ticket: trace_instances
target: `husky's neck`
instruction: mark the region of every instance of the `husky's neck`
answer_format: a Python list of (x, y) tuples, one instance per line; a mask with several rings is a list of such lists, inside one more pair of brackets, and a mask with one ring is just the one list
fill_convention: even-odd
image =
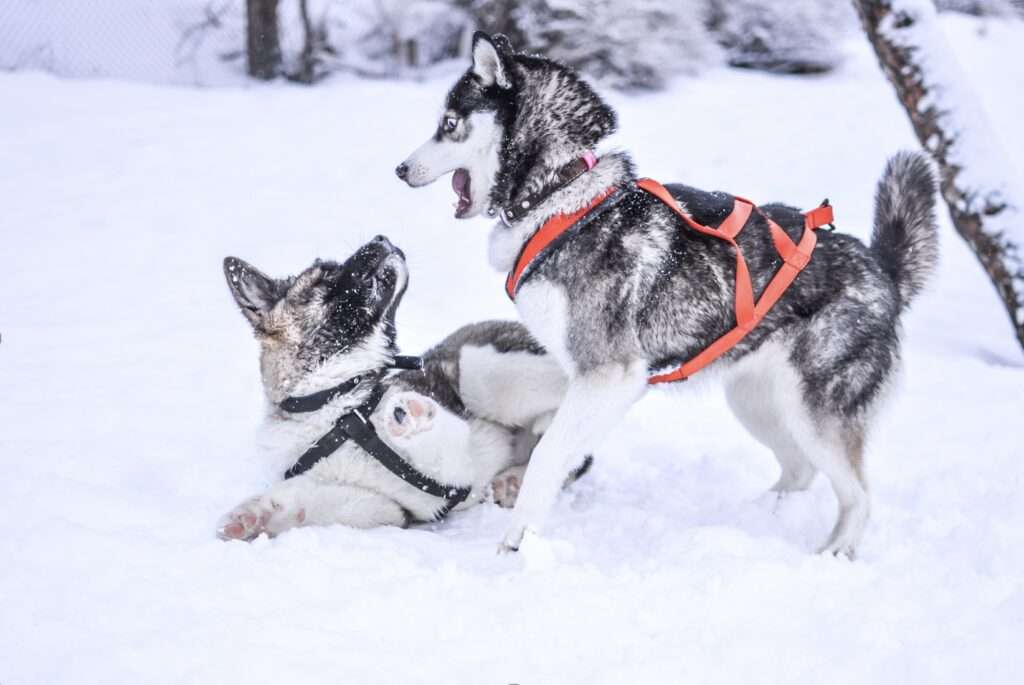
[[(333, 414), (361, 403), (372, 386), (372, 379), (391, 366), (397, 351), (394, 345), (375, 335), (361, 345), (330, 357), (294, 382), (285, 387), (265, 388), (268, 398), (275, 408), (288, 397), (301, 397), (332, 388), (360, 376), (366, 377), (367, 382), (361, 383), (351, 391), (337, 396), (314, 413)], [(278, 409), (274, 413), (283, 416), (292, 416)]]
[(554, 192), (526, 216), (509, 226), (499, 221), (491, 231), (489, 245), (489, 261), (494, 268), (502, 272), (510, 271), (525, 242), (553, 215), (561, 213), (572, 213), (587, 205), (598, 195), (611, 186), (622, 186), (634, 179), (633, 163), (625, 153), (615, 152), (600, 157), (596, 166), (566, 186)]
[(518, 54), (510, 60), (515, 77), (510, 96), (499, 105), (499, 120), (504, 130), (500, 155), (500, 168), (490, 192), (490, 200), (493, 207), (507, 207), (550, 186), (564, 166), (591, 150), (616, 129), (616, 113), (575, 71), (550, 60)]

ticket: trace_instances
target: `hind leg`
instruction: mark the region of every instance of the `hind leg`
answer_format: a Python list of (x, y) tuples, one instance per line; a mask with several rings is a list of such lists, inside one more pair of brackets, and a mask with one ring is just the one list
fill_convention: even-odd
[(781, 413), (790, 399), (785, 396), (784, 390), (769, 369), (747, 368), (733, 375), (726, 384), (726, 399), (735, 416), (753, 437), (773, 451), (781, 469), (778, 481), (770, 489), (782, 495), (788, 492), (805, 490), (811, 485), (817, 470), (789, 430)]
[(820, 551), (854, 557), (868, 519), (869, 502), (862, 474), (863, 428), (857, 421), (827, 414), (823, 409), (812, 410), (806, 401), (799, 371), (790, 363), (785, 345), (766, 342), (759, 351), (738, 364), (726, 387), (729, 404), (739, 419), (755, 437), (773, 450), (782, 468), (782, 474), (773, 489), (782, 492), (803, 489), (809, 486), (816, 472), (820, 471), (829, 479), (838, 502), (838, 519), (828, 541)]
[(840, 420), (832, 417), (820, 418), (816, 421), (808, 420), (804, 426), (807, 431), (802, 440), (814, 465), (829, 478), (838, 502), (838, 518), (830, 537), (820, 551), (826, 553), (854, 558), (868, 520), (870, 505), (862, 470), (863, 444), (863, 433), (859, 426), (845, 424)]

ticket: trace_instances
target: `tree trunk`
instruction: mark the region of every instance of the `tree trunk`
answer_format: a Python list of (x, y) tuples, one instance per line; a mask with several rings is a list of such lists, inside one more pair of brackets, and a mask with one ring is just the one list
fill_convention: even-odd
[(247, 40), (246, 47), (248, 71), (250, 76), (263, 80), (271, 80), (281, 73), (281, 52), (279, 40), (277, 14), (278, 0), (246, 0), (247, 12)]
[(519, 48), (526, 48), (526, 38), (520, 30), (515, 11), (522, 5), (527, 4), (517, 0), (461, 0), (458, 4), (475, 16), (478, 22), (478, 28), (493, 33), (501, 33), (507, 36), (513, 45)]
[(993, 135), (983, 110), (962, 73), (937, 23), (936, 11), (931, 0), (853, 0), (865, 31), (885, 72), (909, 117), (922, 146), (930, 152), (940, 171), (940, 189), (949, 209), (954, 227), (975, 253), (1003, 301), (1020, 344), (1024, 348), (1024, 224), (1024, 201), (1015, 174)]
[(292, 79), (303, 83), (310, 84), (314, 82), (316, 78), (317, 54), (317, 39), (316, 30), (310, 17), (307, 0), (299, 0), (300, 15), (304, 34), (303, 48), (300, 54), (298, 69), (296, 73), (292, 75)]

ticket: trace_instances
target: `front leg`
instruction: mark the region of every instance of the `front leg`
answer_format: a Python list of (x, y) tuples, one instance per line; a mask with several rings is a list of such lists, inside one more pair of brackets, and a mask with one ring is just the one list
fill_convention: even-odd
[(540, 532), (572, 464), (579, 464), (587, 454), (591, 454), (603, 438), (621, 419), (632, 404), (641, 397), (647, 386), (647, 364), (640, 359), (627, 364), (606, 364), (571, 379), (565, 396), (552, 421), (531, 456), (513, 512), (512, 523), (502, 542), (501, 550), (517, 550), (527, 529)]
[(298, 526), (339, 524), (360, 528), (368, 528), (387, 525), (402, 526), (406, 524), (406, 514), (397, 503), (375, 491), (359, 486), (322, 482), (310, 474), (305, 474), (276, 484), (265, 493), (246, 500), (227, 515), (218, 531), (218, 537), (225, 540), (252, 540), (264, 533), (271, 537)]

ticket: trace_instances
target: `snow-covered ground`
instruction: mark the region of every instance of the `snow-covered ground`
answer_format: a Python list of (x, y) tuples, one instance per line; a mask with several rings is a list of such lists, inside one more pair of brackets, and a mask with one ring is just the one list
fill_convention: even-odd
[[(407, 251), (414, 279), (398, 321), (404, 350), (418, 351), (465, 321), (515, 315), (485, 260), (486, 223), (452, 221), (447, 183), (412, 192), (395, 179), (391, 169), (432, 129), (447, 80), (412, 85), (339, 79), (311, 90), (283, 85), (204, 91), (99, 81), (63, 81), (38, 74), (0, 74), (0, 457), (0, 683), (174, 682), (475, 683), (768, 682), (1017, 683), (1024, 663), (1024, 469), (1020, 444), (1024, 399), (1024, 361), (988, 282), (943, 215), (942, 270), (906, 320), (905, 375), (878, 428), (867, 459), (875, 506), (860, 558), (854, 564), (812, 554), (833, 522), (835, 502), (825, 482), (778, 505), (763, 493), (776, 477), (776, 463), (729, 415), (719, 390), (707, 384), (648, 394), (599, 453), (595, 471), (561, 499), (544, 542), (515, 557), (494, 554), (509, 512), (485, 504), (437, 526), (402, 530), (303, 529), (252, 544), (219, 542), (212, 535), (217, 517), (260, 486), (259, 457), (248, 447), (262, 412), (255, 347), (222, 282), (220, 259), (233, 253), (279, 275), (300, 269), (316, 256), (343, 258), (363, 240), (382, 231)], [(865, 45), (856, 45), (846, 68), (828, 77), (797, 79), (721, 70), (654, 96), (609, 96), (622, 116), (616, 143), (633, 151), (643, 174), (810, 206), (831, 197), (843, 231), (868, 235), (874, 183), (888, 154), (914, 143), (909, 126)], [(1024, 154), (1024, 90), (1024, 61), (1010, 63), (1024, 37), (1021, 24), (988, 24), (946, 19), (946, 26), (1012, 159)]]

